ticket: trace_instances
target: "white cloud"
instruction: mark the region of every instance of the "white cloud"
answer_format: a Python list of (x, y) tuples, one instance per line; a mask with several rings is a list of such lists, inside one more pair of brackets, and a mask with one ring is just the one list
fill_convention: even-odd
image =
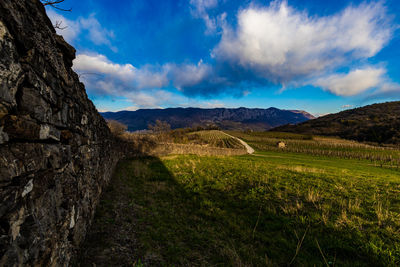
[(85, 84), (88, 91), (97, 93), (102, 94), (114, 96), (116, 91), (117, 92), (121, 92), (124, 90), (120, 86), (113, 81), (111, 80), (92, 79), (91, 77), (84, 74), (84, 75), (80, 77), (81, 81)]
[(103, 106), (105, 107), (101, 108), (96, 107), (99, 113), (100, 112), (110, 112), (127, 111), (135, 111), (139, 109), (140, 108), (136, 106), (122, 107), (115, 107)]
[(208, 64), (204, 64), (202, 60), (200, 60), (197, 65), (191, 64), (184, 64), (180, 65), (172, 64), (167, 64), (170, 75), (173, 80), (174, 86), (180, 90), (184, 87), (189, 87), (194, 86), (200, 83), (205, 79), (210, 76), (212, 71), (212, 67)]
[(198, 107), (203, 108), (222, 108), (227, 106), (222, 102), (217, 100), (210, 100), (212, 101), (207, 101), (197, 102), (197, 104), (192, 105)]
[(174, 107), (180, 107), (184, 108), (188, 107), (209, 108), (221, 108), (227, 106), (219, 100), (214, 100), (200, 101), (183, 96), (182, 95), (163, 90), (151, 90), (146, 92), (133, 93), (125, 95), (126, 99), (122, 101), (126, 104), (128, 103), (132, 105), (127, 107), (103, 106), (97, 110), (100, 112), (112, 111), (115, 112), (124, 110), (135, 111), (139, 109), (157, 108)]
[(159, 66), (155, 65), (147, 65), (137, 68), (130, 64), (118, 64), (111, 61), (105, 56), (100, 54), (78, 54), (73, 62), (73, 68), (80, 76), (88, 88), (94, 93), (97, 91), (102, 94), (110, 94), (113, 92), (120, 95), (125, 92), (138, 91), (144, 89), (158, 89), (167, 87), (172, 83), (178, 89), (194, 86), (206, 79), (211, 75), (212, 67), (204, 63), (200, 60), (198, 64), (183, 64), (179, 65), (171, 63)]
[(400, 84), (392, 82), (386, 82), (381, 86), (380, 91), (382, 93), (392, 92), (396, 92), (400, 93)]
[(80, 76), (90, 94), (97, 95), (106, 95), (114, 97), (125, 97), (132, 105), (132, 109), (147, 108), (160, 108), (164, 106), (197, 107), (209, 108), (216, 107), (222, 107), (223, 103), (214, 100), (202, 101), (198, 101), (184, 96), (180, 93), (176, 92), (174, 93), (161, 88), (167, 88), (172, 83), (178, 89), (189, 86), (193, 86), (208, 78), (212, 69), (210, 65), (204, 64), (201, 59), (197, 64), (183, 64), (179, 65), (171, 63), (159, 66), (147, 65), (137, 68), (130, 64), (122, 64), (114, 63), (105, 56), (100, 54), (78, 54), (76, 58), (73, 62), (73, 68)]
[(123, 109), (124, 110), (131, 111), (135, 111), (139, 109), (137, 106), (131, 106)]
[[(211, 65), (203, 63), (201, 59), (197, 64), (181, 64), (169, 63), (162, 65), (145, 65), (137, 68), (130, 64), (120, 64), (110, 61), (106, 56), (99, 54), (78, 54), (73, 62), (73, 68), (79, 75), (81, 80), (83, 81), (90, 93), (103, 95), (105, 94), (122, 96), (132, 91), (137, 92), (143, 90), (162, 89), (172, 85), (178, 90), (186, 94), (191, 95), (199, 94), (206, 89), (215, 94), (216, 89), (212, 87), (216, 84), (221, 83), (221, 78), (214, 76), (213, 69)], [(197, 88), (196, 86), (205, 82), (207, 82), (204, 87)], [(149, 97), (142, 96), (144, 101), (148, 102)], [(192, 90), (189, 94), (186, 90)], [(152, 103), (147, 106), (153, 106)]]
[(125, 95), (130, 102), (132, 102), (133, 106), (137, 108), (162, 108), (163, 106), (174, 107), (192, 107), (209, 108), (213, 108), (224, 107), (224, 103), (217, 100), (212, 100), (200, 101), (183, 96), (179, 94), (163, 90), (149, 90), (145, 92), (142, 91), (129, 93)]
[(343, 105), (340, 107), (343, 109), (348, 109), (353, 107), (353, 105), (347, 104)]
[(153, 91), (145, 92), (138, 92), (127, 94), (126, 97), (136, 106), (142, 108), (161, 108), (161, 105), (165, 104), (173, 100), (172, 94), (169, 92), (161, 90), (151, 90)]
[(148, 65), (146, 65), (136, 70), (135, 81), (136, 87), (140, 89), (147, 88), (162, 88), (168, 85), (169, 84), (169, 80), (167, 76), (168, 72), (168, 68), (165, 66), (160, 67)]
[(54, 25), (61, 23), (60, 27), (64, 29), (56, 29), (57, 34), (62, 35), (67, 42), (73, 43), (78, 36), (83, 32), (88, 32), (87, 36), (94, 44), (99, 45), (105, 45), (109, 47), (113, 52), (117, 52), (117, 48), (113, 46), (111, 40), (115, 38), (114, 32), (103, 27), (97, 19), (96, 19), (94, 14), (89, 15), (87, 18), (80, 17), (75, 21), (70, 20), (61, 15), (57, 13), (52, 9), (47, 9), (46, 12), (52, 23)]
[(379, 89), (366, 96), (365, 100), (378, 99), (388, 99), (399, 100), (400, 92), (400, 84), (398, 83), (393, 82), (389, 80), (385, 80), (380, 86)]
[(274, 1), (267, 7), (259, 7), (251, 6), (238, 12), (238, 25), (235, 30), (225, 25), (223, 29), (223, 34), (220, 42), (213, 52), (213, 56), (218, 60), (235, 64), (252, 71), (259, 77), (278, 83), (285, 83), (300, 78), (309, 77), (327, 70), (332, 69), (348, 61), (368, 58), (377, 54), (392, 36), (393, 30), (389, 23), (385, 7), (380, 3), (362, 4), (358, 6), (351, 6), (336, 15), (322, 17), (310, 16), (305, 12), (301, 12), (289, 7), (285, 1)]
[(106, 56), (99, 54), (96, 55), (78, 54), (73, 62), (73, 67), (75, 71), (82, 72), (97, 73), (106, 74), (117, 77), (122, 80), (126, 81), (134, 79), (136, 69), (130, 64), (116, 64), (107, 59)]
[(94, 92), (98, 91), (102, 93), (109, 93), (113, 92), (117, 94), (122, 94), (125, 92), (133, 90), (136, 91), (142, 89), (161, 88), (167, 86), (169, 82), (165, 68), (158, 69), (152, 66), (145, 66), (139, 69), (130, 64), (119, 64), (111, 62), (106, 56), (99, 54), (89, 55), (91, 54), (78, 54), (73, 62), (73, 69), (78, 72), (88, 88)]
[(203, 19), (205, 23), (207, 29), (206, 33), (211, 33), (215, 31), (217, 26), (217, 21), (216, 19), (209, 16), (208, 11), (210, 9), (217, 7), (218, 3), (218, 0), (190, 0), (190, 3), (192, 7), (191, 12), (192, 16)]
[(124, 97), (132, 106), (131, 110), (135, 110), (141, 108), (162, 108), (163, 106), (198, 107), (206, 108), (221, 107), (225, 105), (217, 100), (198, 101), (194, 99), (183, 96), (181, 93), (168, 91), (163, 89), (172, 83), (178, 88), (194, 85), (203, 80), (210, 75), (211, 67), (200, 60), (197, 64), (184, 64), (180, 65), (172, 64), (167, 64), (160, 66), (155, 66), (147, 65), (137, 68), (130, 64), (119, 64), (113, 62), (103, 55), (97, 54), (78, 54), (74, 62), (73, 68), (80, 74), (80, 78), (84, 83), (91, 94), (98, 95), (107, 95), (115, 97)]
[(108, 30), (101, 26), (101, 25), (97, 19), (95, 18), (94, 14), (92, 14), (87, 18), (81, 18), (79, 19), (79, 23), (81, 26), (81, 28), (87, 30), (89, 34), (88, 36), (89, 38), (94, 44), (99, 45), (105, 45), (109, 47), (112, 51), (117, 52), (117, 48), (112, 45), (111, 40), (115, 38), (113, 31)]
[(342, 96), (351, 96), (359, 94), (370, 89), (378, 87), (382, 83), (385, 70), (381, 68), (368, 67), (363, 69), (357, 69), (353, 70), (346, 74), (335, 74), (320, 78), (316, 80), (313, 84), (321, 87), (325, 90), (329, 91), (334, 94)]

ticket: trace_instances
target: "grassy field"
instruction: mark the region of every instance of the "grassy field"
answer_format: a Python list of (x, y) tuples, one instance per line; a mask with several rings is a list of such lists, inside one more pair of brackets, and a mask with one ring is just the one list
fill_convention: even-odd
[[(84, 267), (86, 263), (95, 263), (99, 266), (281, 266), (400, 266), (400, 172), (395, 168), (383, 168), (368, 160), (361, 157), (354, 159), (339, 153), (335, 155), (305, 151), (295, 153), (290, 150), (291, 141), (322, 142), (305, 136), (267, 137), (285, 140), (288, 144), (288, 150), (264, 149), (266, 137), (254, 134), (243, 137), (259, 151), (254, 155), (223, 157), (203, 157), (192, 155), (169, 156), (161, 158), (147, 157), (129, 160), (120, 163), (111, 184), (99, 206), (92, 229), (82, 249), (81, 261)], [(338, 145), (336, 140), (332, 145), (328, 141), (324, 144), (331, 149)], [(359, 144), (352, 144), (360, 146), (362, 151), (374, 148)], [(382, 150), (380, 155), (385, 155), (399, 152)]]

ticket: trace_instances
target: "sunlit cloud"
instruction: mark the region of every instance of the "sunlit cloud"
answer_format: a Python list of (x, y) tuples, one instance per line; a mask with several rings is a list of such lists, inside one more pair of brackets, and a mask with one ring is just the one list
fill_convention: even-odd
[[(391, 18), (382, 2), (376, 2), (364, 3), (357, 6), (349, 6), (342, 11), (329, 16), (311, 16), (307, 12), (298, 10), (288, 5), (286, 1), (274, 1), (268, 6), (258, 6), (252, 5), (239, 11), (237, 17), (237, 25), (233, 27), (225, 22), (222, 26), (222, 36), (220, 41), (212, 51), (211, 57), (215, 63), (201, 66), (192, 65), (193, 71), (187, 69), (183, 75), (193, 73), (193, 79), (187, 78), (191, 82), (174, 83), (183, 93), (189, 96), (195, 96), (199, 95), (208, 97), (220, 94), (228, 94), (238, 96), (245, 96), (248, 88), (255, 88), (268, 89), (273, 86), (279, 85), (283, 88), (295, 88), (301, 86), (313, 84), (322, 87), (333, 94), (343, 96), (351, 96), (363, 93), (374, 87), (382, 86), (381, 78), (386, 71), (383, 67), (362, 69), (365, 61), (377, 54), (390, 40), (396, 27), (392, 23)], [(339, 69), (350, 65), (354, 66), (354, 70), (347, 74), (334, 73)], [(356, 83), (355, 79), (365, 77), (362, 82)], [(174, 76), (179, 82), (179, 75)]]
[(120, 95), (130, 91), (136, 91), (142, 89), (157, 88), (161, 88), (168, 85), (167, 73), (161, 69), (160, 71), (156, 71), (155, 67), (147, 66), (138, 69), (130, 64), (119, 64), (111, 62), (106, 56), (99, 54), (78, 54), (73, 62), (73, 67), (85, 82), (89, 90), (94, 93), (112, 93)]
[(208, 13), (209, 9), (215, 8), (218, 4), (218, 0), (190, 0), (191, 7), (191, 13), (195, 18), (199, 18), (203, 19), (207, 29), (206, 33), (214, 33), (217, 27), (217, 20), (209, 15)]
[(289, 82), (295, 79), (311, 76), (347, 63), (351, 60), (365, 59), (376, 55), (390, 39), (393, 33), (393, 29), (390, 24), (390, 20), (386, 18), (386, 8), (380, 3), (362, 4), (358, 6), (350, 6), (343, 11), (332, 16), (320, 17), (311, 16), (303, 11), (298, 11), (291, 7), (284, 1), (274, 1), (267, 7), (251, 7), (241, 10), (238, 15), (238, 25), (235, 30), (228, 26), (224, 28), (222, 39), (213, 52), (215, 58), (220, 61), (225, 61), (251, 70), (256, 75), (277, 83)]
[(379, 86), (383, 80), (383, 76), (385, 73), (385, 69), (379, 68), (368, 67), (363, 69), (356, 69), (344, 74), (334, 74), (330, 75), (317, 79), (314, 83), (314, 85), (318, 86), (336, 95), (345, 96), (351, 96), (359, 94), (368, 90)]

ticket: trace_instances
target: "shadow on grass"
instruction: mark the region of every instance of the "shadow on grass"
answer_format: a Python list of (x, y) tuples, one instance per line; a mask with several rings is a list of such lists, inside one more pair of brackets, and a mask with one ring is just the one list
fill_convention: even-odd
[[(307, 218), (290, 216), (269, 208), (272, 205), (264, 200), (244, 199), (239, 192), (248, 192), (252, 186), (244, 182), (238, 185), (230, 192), (205, 184), (196, 186), (196, 181), (189, 187), (171, 173), (161, 160), (155, 157), (144, 156), (120, 162), (109, 186), (105, 191), (98, 206), (92, 226), (81, 249), (77, 266), (286, 266), (290, 263), (295, 266), (347, 265), (352, 266), (378, 266), (383, 264), (373, 253), (369, 254), (360, 250), (362, 239), (354, 232), (347, 229), (341, 231), (330, 229), (307, 220)], [(296, 250), (303, 236), (305, 236), (297, 255)]]

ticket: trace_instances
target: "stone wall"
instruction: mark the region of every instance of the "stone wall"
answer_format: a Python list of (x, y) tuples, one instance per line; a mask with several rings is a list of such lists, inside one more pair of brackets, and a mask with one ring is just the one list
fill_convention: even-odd
[(121, 156), (103, 118), (98, 113), (86, 94), (84, 86), (71, 68), (75, 53), (75, 49), (66, 43), (61, 36), (57, 35), (39, 0), (0, 0), (0, 266), (66, 266), (84, 237), (93, 216), (95, 208), (102, 190), (109, 180), (116, 163)]

